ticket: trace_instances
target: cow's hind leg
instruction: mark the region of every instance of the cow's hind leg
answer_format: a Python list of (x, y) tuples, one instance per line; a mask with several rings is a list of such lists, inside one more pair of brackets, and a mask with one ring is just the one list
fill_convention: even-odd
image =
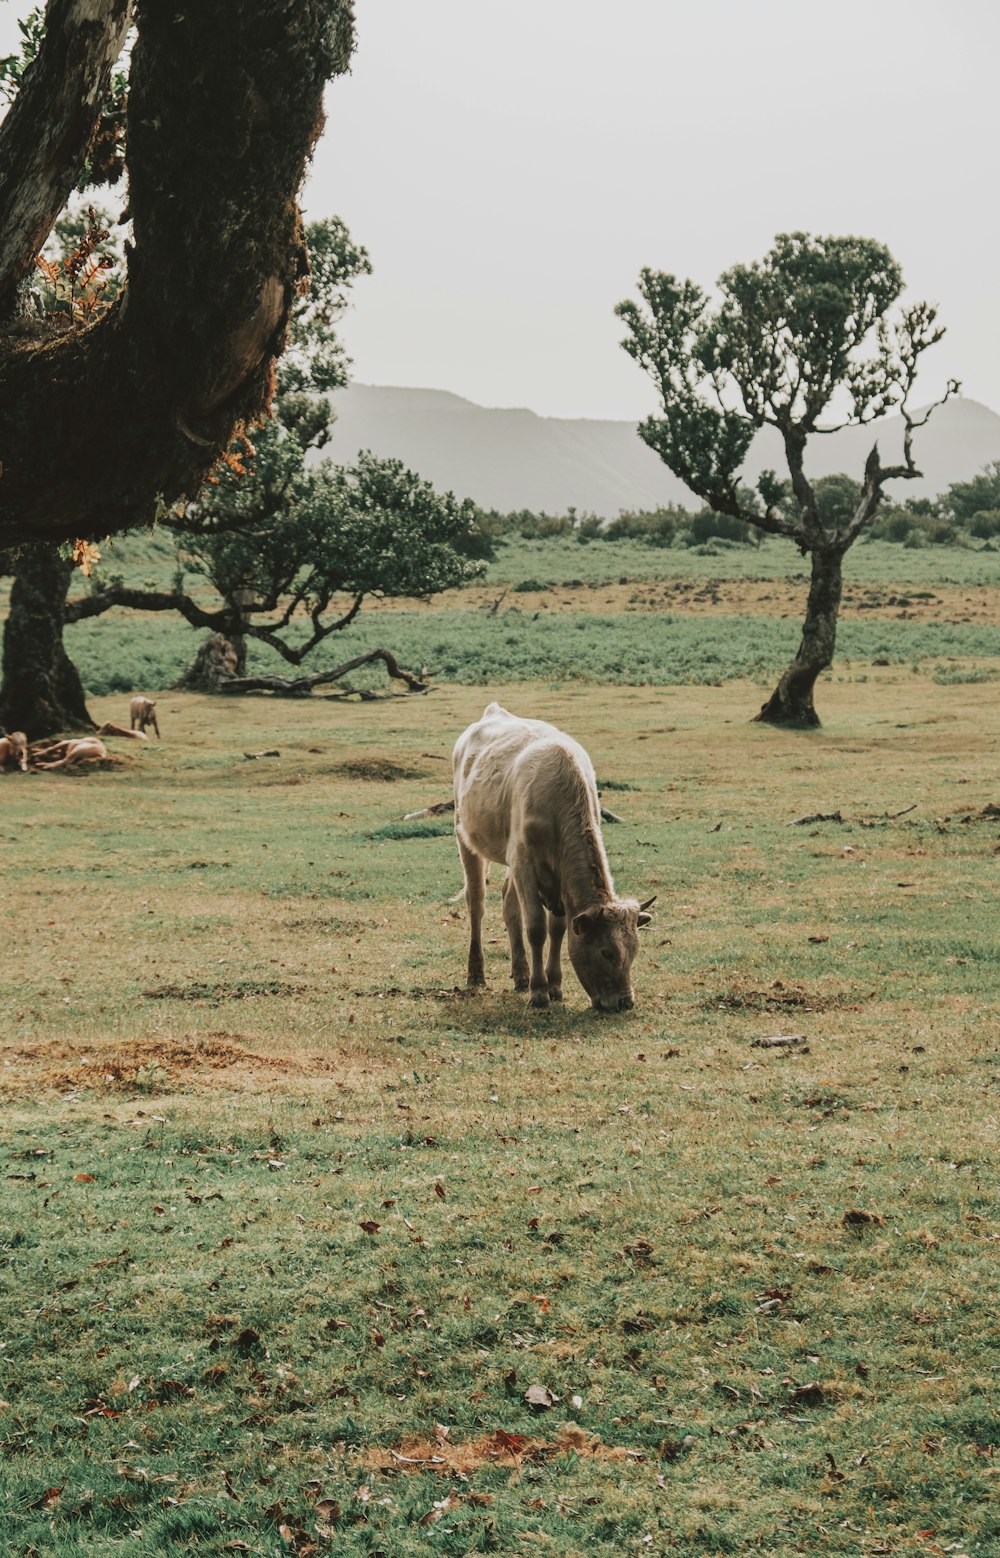
[(485, 859), (458, 838), (458, 845), (465, 876), (465, 894), (469, 920), (470, 936), (467, 983), (469, 987), (485, 986), (485, 968), (481, 933), (485, 898), (485, 887), (488, 865)]
[(514, 884), (509, 874), (504, 879), (502, 891), (503, 901), (503, 915), (510, 943), (511, 955), (511, 971), (515, 990), (521, 991), (529, 988), (529, 967), (523, 937), (523, 930), (520, 901)]
[(559, 915), (549, 912), (548, 922), (549, 945), (546, 966), (546, 975), (549, 999), (553, 1001), (561, 1001), (563, 997), (562, 990), (561, 950), (566, 928), (566, 915)]

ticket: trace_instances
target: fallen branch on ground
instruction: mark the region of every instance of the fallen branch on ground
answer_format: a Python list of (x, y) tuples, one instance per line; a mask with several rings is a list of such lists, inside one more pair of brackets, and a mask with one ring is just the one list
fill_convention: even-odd
[(234, 677), (219, 682), (219, 690), (228, 693), (241, 693), (255, 691), (269, 691), (285, 696), (307, 696), (315, 687), (336, 682), (351, 671), (365, 664), (378, 660), (384, 663), (389, 677), (404, 682), (411, 692), (422, 693), (428, 690), (427, 683), (401, 666), (390, 651), (380, 648), (358, 656), (333, 670), (295, 678), (289, 678), (273, 675), (250, 677)]
[(751, 1047), (770, 1048), (788, 1047), (806, 1043), (805, 1036), (798, 1034), (792, 1035), (776, 1036), (759, 1038), (752, 1041)]
[[(404, 815), (402, 820), (407, 821), (437, 816), (454, 811), (454, 798), (447, 801), (436, 803)], [(624, 819), (602, 806), (601, 811), (601, 816), (604, 821), (611, 823), (622, 823)]]
[(455, 804), (453, 799), (447, 801), (434, 804), (418, 810), (405, 814), (402, 820), (406, 821), (427, 818), (453, 812)]
[(844, 821), (841, 812), (839, 810), (829, 813), (818, 813), (808, 814), (792, 820), (787, 824), (793, 826), (806, 825), (813, 823), (830, 821), (840, 823)]

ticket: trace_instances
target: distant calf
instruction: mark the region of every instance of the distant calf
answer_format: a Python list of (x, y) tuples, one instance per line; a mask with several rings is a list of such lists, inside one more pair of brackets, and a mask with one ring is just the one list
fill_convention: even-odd
[(8, 769), (19, 769), (23, 772), (27, 772), (29, 767), (27, 738), (24, 732), (16, 731), (0, 736), (0, 771)]
[[(649, 922), (652, 899), (643, 904), (616, 896), (601, 836), (599, 798), (592, 764), (582, 746), (547, 722), (519, 718), (493, 702), (458, 739), (453, 754), (457, 840), (464, 871), (470, 926), (468, 985), (485, 984), (481, 931), (488, 864), (491, 860), (508, 867), (503, 887), (503, 911), (510, 942), (515, 989), (530, 989), (532, 1006), (543, 1007), (562, 998), (561, 946), (569, 926), (568, 952), (575, 972), (594, 1007), (615, 1012), (634, 1006), (631, 967), (639, 945), (638, 930)], [(530, 951), (530, 968), (524, 945), (525, 931)], [(548, 957), (542, 962), (548, 936)]]
[(83, 762), (108, 758), (108, 752), (103, 742), (96, 737), (92, 736), (56, 742), (41, 751), (35, 751), (34, 766), (40, 769), (50, 769), (74, 766)]
[(160, 732), (156, 716), (156, 702), (140, 694), (131, 699), (130, 708), (131, 729), (138, 729), (144, 733), (147, 725), (152, 725), (159, 740)]

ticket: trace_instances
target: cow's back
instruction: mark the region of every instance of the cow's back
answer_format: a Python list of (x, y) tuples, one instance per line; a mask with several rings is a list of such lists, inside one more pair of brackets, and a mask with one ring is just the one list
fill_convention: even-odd
[(458, 739), (453, 754), (456, 809), (456, 830), (467, 845), (486, 858), (499, 862), (508, 862), (512, 847), (522, 843), (545, 854), (557, 848), (562, 823), (568, 811), (597, 805), (596, 784), (590, 759), (581, 746), (548, 722), (517, 717), (494, 702), (489, 704), (480, 720), (468, 727)]

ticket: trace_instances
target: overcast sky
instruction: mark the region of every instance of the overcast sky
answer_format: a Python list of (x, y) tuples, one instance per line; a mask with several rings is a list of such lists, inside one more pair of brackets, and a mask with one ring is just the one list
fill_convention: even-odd
[[(445, 388), (487, 405), (526, 406), (548, 415), (634, 418), (653, 409), (652, 387), (621, 349), (613, 305), (631, 292), (643, 264), (689, 276), (708, 287), (726, 266), (763, 255), (778, 231), (865, 235), (885, 241), (903, 267), (910, 295), (938, 301), (948, 333), (931, 355), (920, 388), (927, 399), (949, 375), (962, 379), (964, 392), (1000, 410), (1000, 204), (996, 198), (1000, 97), (996, 89), (1000, 7), (992, 0), (516, 0), (356, 0), (359, 40), (351, 75), (328, 88), (328, 122), (304, 196), (310, 218), (337, 212), (371, 253), (376, 274), (358, 282), (344, 333), (359, 381)], [(10, 45), (24, 0), (1, 0), (0, 51)]]

